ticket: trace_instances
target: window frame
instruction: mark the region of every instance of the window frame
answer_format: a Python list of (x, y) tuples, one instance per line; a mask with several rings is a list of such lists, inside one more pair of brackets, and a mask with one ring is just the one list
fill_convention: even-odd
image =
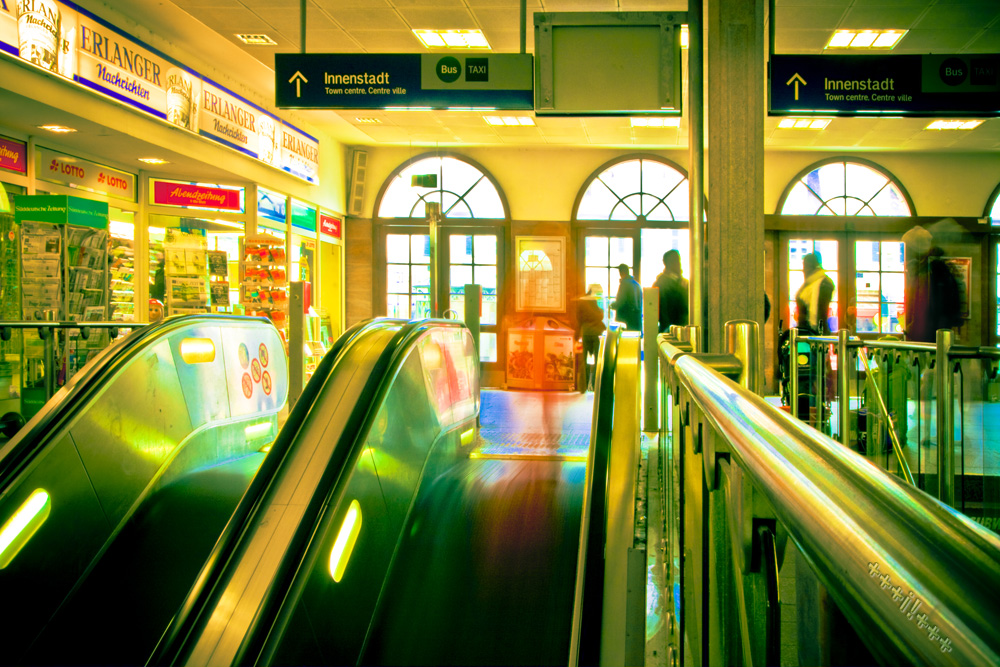
[[(797, 173), (786, 185), (777, 203), (774, 215), (789, 216), (840, 219), (850, 218), (881, 219), (893, 219), (917, 217), (916, 208), (907, 190), (896, 176), (876, 162), (862, 158), (850, 156), (836, 156), (814, 162)], [(829, 216), (822, 216), (818, 214), (787, 214), (781, 213), (787, 199), (795, 187), (809, 174), (827, 165), (840, 163), (857, 164), (871, 169), (882, 175), (899, 190), (909, 209), (909, 215), (903, 216), (896, 215), (890, 216), (871, 215), (871, 216), (855, 214), (849, 215), (842, 215), (835, 212)], [(872, 200), (874, 197), (867, 199), (866, 204)], [(845, 187), (845, 197), (849, 195)]]

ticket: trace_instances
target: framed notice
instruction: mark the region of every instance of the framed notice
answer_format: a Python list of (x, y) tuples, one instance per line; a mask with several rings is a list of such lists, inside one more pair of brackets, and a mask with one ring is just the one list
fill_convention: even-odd
[(951, 270), (959, 286), (961, 304), (960, 307), (960, 316), (964, 319), (970, 319), (969, 291), (969, 287), (971, 283), (971, 269), (972, 257), (942, 257), (942, 259), (948, 266)]
[(565, 312), (566, 291), (565, 286), (565, 237), (531, 236), (516, 236), (515, 241), (516, 283), (516, 310), (532, 312)]

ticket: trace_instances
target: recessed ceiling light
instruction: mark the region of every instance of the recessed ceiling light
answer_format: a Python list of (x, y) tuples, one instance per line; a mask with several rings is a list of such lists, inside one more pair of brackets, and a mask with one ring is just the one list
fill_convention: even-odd
[(494, 116), (483, 116), (486, 123), (494, 126), (533, 126), (536, 124), (531, 116)]
[(355, 117), (356, 122), (363, 124), (378, 124), (382, 123), (382, 119), (371, 117)]
[(974, 129), (983, 123), (983, 120), (935, 120), (924, 129), (929, 130), (969, 130)]
[(820, 130), (825, 129), (832, 119), (828, 118), (803, 118), (787, 117), (780, 120), (778, 126), (781, 129), (803, 129)]
[(855, 48), (878, 49), (892, 49), (906, 33), (906, 30), (899, 30), (892, 29), (888, 30), (836, 30), (824, 48)]
[(151, 157), (146, 157), (144, 158), (138, 158), (138, 161), (149, 164), (156, 165), (168, 164), (169, 162), (163, 159)]
[(278, 45), (275, 41), (267, 35), (258, 33), (254, 34), (249, 34), (245, 33), (241, 34), (237, 33), (236, 37), (241, 40), (244, 44), (251, 45)]
[(67, 133), (76, 132), (76, 129), (64, 126), (52, 124), (47, 125), (36, 126), (40, 129), (46, 130), (55, 133)]
[(413, 32), (427, 48), (484, 49), (491, 48), (481, 30), (475, 29), (447, 30), (413, 29)]
[(681, 49), (689, 49), (689, 28), (687, 24), (681, 24)]
[(680, 117), (675, 116), (673, 117), (630, 117), (631, 127), (641, 127), (664, 128), (669, 127), (676, 128), (680, 126)]

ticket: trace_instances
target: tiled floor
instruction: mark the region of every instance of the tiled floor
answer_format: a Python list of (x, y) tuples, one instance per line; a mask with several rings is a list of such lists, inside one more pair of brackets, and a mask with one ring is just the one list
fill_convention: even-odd
[(566, 392), (503, 391), (484, 389), (481, 393), (481, 427), (473, 458), (565, 460), (586, 460), (589, 446), (594, 395)]

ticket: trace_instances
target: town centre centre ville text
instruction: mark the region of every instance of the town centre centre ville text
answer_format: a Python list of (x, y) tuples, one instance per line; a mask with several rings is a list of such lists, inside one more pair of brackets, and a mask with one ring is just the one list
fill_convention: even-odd
[(374, 74), (366, 72), (361, 74), (331, 74), (324, 71), (324, 84), (329, 85), (352, 85), (373, 84), (390, 85), (390, 76), (388, 72), (383, 72), (378, 74)]

